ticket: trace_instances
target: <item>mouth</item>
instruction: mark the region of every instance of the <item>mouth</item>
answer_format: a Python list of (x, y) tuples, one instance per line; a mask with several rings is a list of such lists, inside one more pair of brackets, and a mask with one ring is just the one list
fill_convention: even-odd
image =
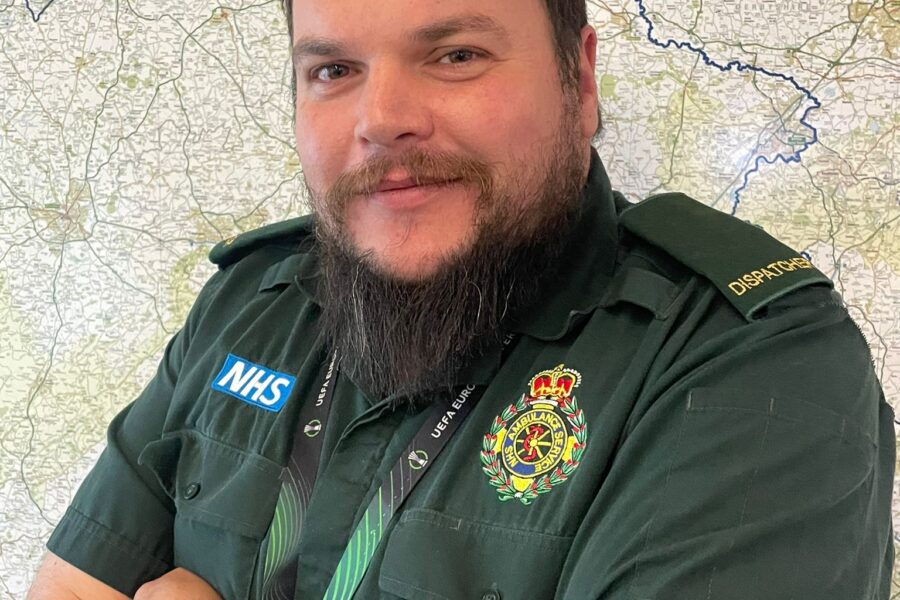
[(370, 200), (384, 208), (391, 210), (411, 210), (427, 204), (436, 198), (442, 190), (461, 183), (459, 179), (430, 181), (424, 180), (419, 180), (418, 185), (413, 178), (405, 178), (396, 180), (386, 180), (381, 183), (374, 193), (369, 196)]
[(421, 187), (449, 185), (458, 181), (458, 179), (446, 180), (419, 180), (418, 182), (412, 178), (408, 177), (406, 178), (393, 180), (391, 179), (386, 179), (382, 181), (378, 188), (376, 188), (375, 193), (387, 192)]
[(411, 177), (398, 180), (383, 180), (375, 191), (378, 192), (385, 192), (417, 187), (416, 183)]

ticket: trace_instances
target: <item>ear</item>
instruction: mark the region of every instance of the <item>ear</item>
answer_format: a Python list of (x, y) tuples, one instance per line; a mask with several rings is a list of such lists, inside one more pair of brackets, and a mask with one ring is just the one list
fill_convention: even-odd
[(596, 32), (592, 26), (586, 25), (581, 32), (580, 60), (579, 73), (579, 95), (581, 102), (581, 113), (580, 118), (582, 132), (586, 139), (591, 139), (597, 131), (600, 125), (600, 116), (598, 94), (596, 78), (596, 59), (597, 37)]

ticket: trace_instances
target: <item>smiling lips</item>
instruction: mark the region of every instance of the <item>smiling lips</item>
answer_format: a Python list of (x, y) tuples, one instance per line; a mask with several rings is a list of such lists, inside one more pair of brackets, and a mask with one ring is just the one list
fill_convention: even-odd
[(424, 205), (434, 198), (436, 192), (442, 188), (453, 184), (457, 180), (445, 181), (420, 181), (418, 186), (413, 178), (408, 177), (400, 179), (384, 179), (369, 199), (385, 208), (392, 210), (409, 210)]
[(413, 187), (417, 187), (413, 178), (405, 178), (398, 180), (394, 180), (384, 179), (376, 191), (378, 192), (382, 192)]

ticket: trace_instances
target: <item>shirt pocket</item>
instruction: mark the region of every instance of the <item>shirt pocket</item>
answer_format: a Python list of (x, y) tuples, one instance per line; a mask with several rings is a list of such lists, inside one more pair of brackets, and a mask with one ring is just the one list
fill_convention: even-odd
[(667, 481), (667, 495), (676, 497), (707, 498), (710, 517), (717, 515), (721, 519), (720, 526), (735, 526), (790, 513), (802, 506), (819, 507), (841, 501), (859, 487), (870, 474), (874, 456), (875, 444), (871, 436), (848, 418), (824, 407), (796, 397), (774, 397), (753, 391), (695, 387), (689, 394), (677, 445), (670, 454), (672, 466)]
[[(879, 484), (873, 477), (874, 445), (868, 434), (848, 418), (815, 403), (791, 396), (774, 397), (752, 389), (701, 387), (689, 391), (682, 414), (664, 413), (631, 443), (646, 448), (633, 468), (634, 478), (611, 511), (617, 517), (609, 538), (628, 542), (610, 547), (616, 554), (600, 559), (609, 564), (624, 564), (629, 569), (628, 592), (639, 598), (668, 598), (670, 590), (678, 590), (678, 598), (731, 598), (753, 589), (752, 598), (816, 598), (822, 595), (799, 590), (823, 590), (822, 581), (836, 582), (855, 567), (849, 557), (860, 554), (872, 514), (863, 508), (874, 499), (870, 491)], [(860, 597), (836, 592), (833, 598)]]
[(480, 600), (484, 598), (550, 598), (554, 596), (562, 566), (573, 538), (519, 530), (505, 526), (464, 519), (427, 509), (409, 509), (404, 511), (388, 540), (379, 576), (379, 586), (382, 591), (407, 600)]
[(261, 544), (270, 524), (280, 489), (280, 466), (266, 458), (223, 444), (194, 431), (178, 431), (146, 445), (138, 461), (146, 465), (155, 473), (163, 488), (175, 504), (174, 531), (174, 564), (201, 576), (227, 600), (249, 599), (251, 586)]

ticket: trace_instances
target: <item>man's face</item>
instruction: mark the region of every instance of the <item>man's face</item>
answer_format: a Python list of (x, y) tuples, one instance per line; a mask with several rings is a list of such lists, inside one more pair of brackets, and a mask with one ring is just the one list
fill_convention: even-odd
[[(562, 142), (565, 152), (579, 152), (586, 172), (589, 162), (589, 140), (596, 124), (595, 90), (570, 83), (568, 101), (561, 83), (549, 19), (541, 0), (378, 0), (293, 0), (293, 19), (297, 83), (296, 134), (298, 151), (315, 210), (323, 226), (382, 273), (401, 280), (424, 280), (473, 246), (480, 225), (494, 216), (528, 210), (539, 196)], [(590, 33), (585, 46), (592, 62), (595, 39)], [(519, 206), (496, 207), (497, 198)], [(560, 138), (561, 126), (571, 132)]]

